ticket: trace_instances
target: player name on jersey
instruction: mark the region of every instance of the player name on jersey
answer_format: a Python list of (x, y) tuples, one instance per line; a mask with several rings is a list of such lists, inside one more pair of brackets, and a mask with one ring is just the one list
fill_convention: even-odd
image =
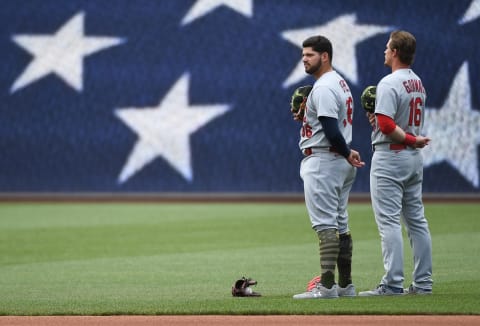
[(411, 79), (403, 82), (403, 84), (407, 92), (407, 93), (416, 92), (425, 93), (425, 90), (422, 84), (421, 80), (417, 79)]

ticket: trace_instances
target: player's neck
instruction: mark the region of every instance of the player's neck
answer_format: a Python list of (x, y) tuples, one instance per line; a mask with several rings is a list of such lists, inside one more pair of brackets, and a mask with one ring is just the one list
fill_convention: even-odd
[(322, 65), (321, 69), (314, 75), (315, 79), (317, 80), (322, 76), (327, 73), (333, 71), (333, 69), (331, 65)]
[(391, 67), (392, 73), (396, 71), (396, 70), (403, 69), (409, 69), (410, 67), (410, 65), (403, 63), (397, 60), (393, 62)]

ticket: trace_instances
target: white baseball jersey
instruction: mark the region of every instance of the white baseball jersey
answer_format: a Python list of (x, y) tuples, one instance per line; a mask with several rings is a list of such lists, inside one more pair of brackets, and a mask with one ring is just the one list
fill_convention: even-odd
[[(421, 80), (411, 69), (399, 69), (383, 78), (379, 83), (377, 87), (377, 93), (375, 109), (375, 113), (379, 113), (387, 116), (393, 119), (396, 124), (406, 132), (416, 136), (420, 134), (424, 121), (424, 109), (426, 98), (426, 93)], [(377, 125), (372, 134), (372, 144), (391, 143), (391, 139), (380, 131)]]
[(318, 117), (322, 116), (334, 118), (338, 120), (338, 127), (348, 145), (352, 140), (353, 101), (350, 90), (345, 80), (335, 71), (331, 71), (324, 74), (315, 82), (306, 102), (306, 108), (301, 131), (301, 138), (299, 144), (301, 150), (312, 147), (330, 147), (331, 145), (326, 137)]

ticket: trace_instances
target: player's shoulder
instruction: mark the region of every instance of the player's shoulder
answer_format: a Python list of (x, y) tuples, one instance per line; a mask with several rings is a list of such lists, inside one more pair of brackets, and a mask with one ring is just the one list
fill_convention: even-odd
[(379, 89), (386, 89), (384, 88), (391, 89), (401, 87), (406, 77), (404, 73), (399, 71), (395, 71), (395, 72), (389, 74), (383, 77), (380, 81), (377, 86), (377, 92), (378, 90)]
[(349, 88), (347, 83), (343, 77), (337, 72), (333, 70), (323, 75), (322, 76), (322, 77), (317, 80), (314, 86), (314, 89), (317, 88), (325, 90), (329, 90), (331, 92), (335, 92), (339, 90), (337, 89)]
[(382, 80), (390, 81), (391, 82), (407, 80), (412, 79), (420, 79), (420, 78), (412, 69), (408, 68), (402, 68), (404, 69), (399, 69), (385, 76)]
[(347, 85), (347, 83), (344, 77), (338, 72), (334, 70), (333, 70), (330, 75), (330, 76), (332, 83), (339, 84), (340, 86)]
[(398, 80), (398, 76), (393, 73), (391, 73), (385, 76), (379, 81), (378, 85), (383, 84), (389, 84), (393, 83)]
[(330, 88), (332, 84), (330, 79), (328, 78), (321, 78), (317, 80), (314, 83), (311, 91), (314, 92), (314, 91), (319, 92), (317, 91), (322, 91), (326, 90)]

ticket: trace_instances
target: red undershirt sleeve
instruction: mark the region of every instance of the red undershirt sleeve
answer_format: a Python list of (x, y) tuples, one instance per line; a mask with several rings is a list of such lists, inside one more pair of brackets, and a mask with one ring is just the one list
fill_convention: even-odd
[[(376, 114), (378, 124), (379, 128), (383, 134), (388, 135), (392, 133), (395, 129), (396, 125), (393, 119), (385, 115), (380, 114)], [(404, 144), (409, 146), (413, 146), (414, 143), (415, 145), (416, 140), (415, 136), (411, 135), (407, 133), (405, 136)]]
[(385, 115), (380, 114), (376, 114), (378, 125), (380, 130), (383, 134), (387, 135), (391, 133), (395, 130), (396, 125), (393, 119)]

